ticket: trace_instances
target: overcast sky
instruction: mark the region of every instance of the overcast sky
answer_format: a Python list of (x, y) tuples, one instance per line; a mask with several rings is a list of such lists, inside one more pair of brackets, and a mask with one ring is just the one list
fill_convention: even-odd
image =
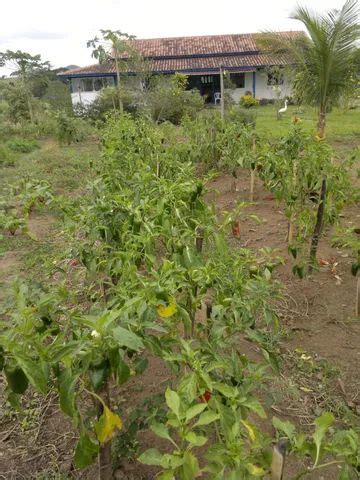
[[(288, 18), (297, 4), (296, 0), (209, 0), (203, 1), (193, 0), (7, 0), (1, 0), (0, 19), (0, 51), (19, 49), (34, 54), (41, 54), (43, 60), (49, 60), (54, 67), (73, 65), (84, 66), (95, 62), (91, 57), (91, 52), (86, 47), (86, 41), (96, 35), (100, 29), (118, 29), (141, 38), (150, 38), (176, 36), (256, 32), (266, 30), (297, 30), (301, 28), (301, 24)], [(298, 3), (320, 11), (341, 7), (345, 0), (303, 0)], [(9, 73), (4, 69), (0, 69), (0, 75)]]

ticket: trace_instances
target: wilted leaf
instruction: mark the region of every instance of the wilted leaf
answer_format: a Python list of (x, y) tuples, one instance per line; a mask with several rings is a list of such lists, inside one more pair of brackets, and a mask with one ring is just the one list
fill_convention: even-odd
[(101, 416), (95, 426), (95, 430), (97, 435), (97, 437), (100, 443), (103, 444), (110, 440), (115, 434), (116, 430), (120, 430), (122, 427), (122, 422), (120, 417), (116, 414), (111, 411), (108, 407), (104, 406), (104, 410)]
[(168, 305), (164, 305), (160, 304), (157, 307), (157, 312), (159, 316), (164, 318), (168, 318), (174, 315), (177, 310), (177, 306), (174, 300), (175, 299), (170, 299)]

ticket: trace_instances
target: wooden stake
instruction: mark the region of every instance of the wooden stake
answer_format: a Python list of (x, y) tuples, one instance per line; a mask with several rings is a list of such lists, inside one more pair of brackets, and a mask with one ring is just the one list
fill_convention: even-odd
[(359, 276), (357, 280), (356, 293), (356, 300), (355, 313), (357, 317), (360, 317), (360, 278)]
[(324, 178), (322, 182), (321, 190), (318, 208), (317, 215), (317, 219), (312, 238), (310, 252), (309, 273), (311, 273), (316, 260), (317, 249), (319, 240), (322, 232), (324, 215), (325, 211), (325, 203), (327, 187), (326, 178)]
[(287, 240), (289, 245), (291, 245), (293, 238), (293, 233), (294, 225), (292, 219), (292, 217), (290, 217), (288, 225), (288, 231)]
[[(252, 162), (251, 168), (250, 189), (250, 201), (252, 202), (254, 199), (254, 194), (255, 176), (255, 162)], [(255, 156), (256, 146), (256, 138), (254, 135), (253, 139), (253, 143), (252, 147), (254, 156)]]
[(285, 438), (279, 440), (279, 442), (274, 446), (273, 450), (273, 454), (271, 468), (271, 480), (283, 480), (283, 474), (285, 462), (286, 452), (288, 442), (289, 441)]
[(220, 87), (221, 93), (220, 91), (221, 99), (220, 97), (221, 111), (221, 116), (222, 120), (224, 120), (225, 114), (225, 107), (224, 100), (225, 102), (224, 95), (224, 81), (223, 74), (224, 76), (223, 68), (221, 65), (220, 70)]
[(250, 201), (252, 202), (254, 199), (254, 193), (255, 175), (255, 170), (253, 169), (251, 169), (250, 188)]

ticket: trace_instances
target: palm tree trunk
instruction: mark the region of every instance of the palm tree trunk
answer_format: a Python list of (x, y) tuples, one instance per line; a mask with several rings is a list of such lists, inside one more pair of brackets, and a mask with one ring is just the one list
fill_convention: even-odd
[(325, 203), (327, 187), (326, 178), (323, 178), (322, 183), (320, 197), (317, 214), (317, 218), (311, 243), (310, 254), (309, 269), (309, 273), (311, 273), (313, 269), (314, 264), (316, 260), (317, 249), (320, 236), (322, 232), (323, 224), (325, 209)]
[(324, 138), (325, 133), (326, 121), (326, 109), (325, 107), (321, 107), (318, 118), (318, 122), (317, 127), (318, 131), (318, 135), (320, 138)]

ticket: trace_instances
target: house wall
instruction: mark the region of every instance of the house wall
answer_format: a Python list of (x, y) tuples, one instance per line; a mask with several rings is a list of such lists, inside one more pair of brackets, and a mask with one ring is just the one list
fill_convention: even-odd
[[(283, 98), (291, 95), (291, 84), (289, 79), (284, 78), (284, 84), (276, 87), (267, 85), (267, 73), (263, 70), (256, 70), (255, 87), (255, 97), (258, 99), (263, 99), (261, 98), (270, 99)], [(235, 102), (238, 103), (241, 96), (245, 95), (245, 91), (249, 91), (253, 92), (253, 73), (248, 71), (245, 75), (245, 88), (232, 90), (228, 90)]]
[(92, 103), (97, 97), (99, 95), (100, 91), (91, 91), (87, 92), (75, 92), (71, 93), (72, 104), (75, 105), (81, 103), (84, 105), (88, 105)]
[(244, 88), (237, 88), (234, 90), (227, 90), (231, 95), (235, 102), (238, 103), (240, 99), (241, 96), (244, 96), (246, 91), (253, 91), (253, 73), (251, 72), (246, 72), (245, 75), (245, 84)]

